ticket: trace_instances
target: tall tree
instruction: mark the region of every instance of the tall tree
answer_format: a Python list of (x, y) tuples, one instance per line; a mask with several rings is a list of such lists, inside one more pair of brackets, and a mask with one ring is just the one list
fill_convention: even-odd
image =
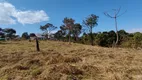
[(45, 32), (43, 33), (48, 39), (50, 34), (50, 33), (57, 28), (57, 27), (50, 23), (45, 24), (47, 25), (41, 26), (40, 25), (40, 29), (43, 31)]
[(64, 18), (63, 22), (66, 30), (68, 30), (68, 34), (69, 38), (68, 41), (69, 39), (69, 45), (71, 41), (71, 32), (72, 32), (75, 20), (71, 18), (66, 18), (68, 17)]
[(119, 39), (118, 29), (117, 22), (117, 18), (124, 14), (126, 11), (124, 13), (120, 14), (120, 12), (121, 8), (117, 9), (113, 9), (114, 13), (114, 15), (113, 16), (108, 13), (109, 12), (104, 12), (105, 15), (110, 18), (113, 18), (115, 21), (116, 34), (117, 38), (115, 43), (115, 47), (118, 43)]
[(93, 14), (89, 15), (84, 21), (83, 19), (83, 22), (89, 29), (91, 39), (91, 43), (92, 47), (94, 44), (93, 31), (92, 29), (99, 24), (97, 23), (98, 21), (98, 19), (99, 17)]
[(17, 31), (11, 28), (6, 28), (4, 29), (3, 30), (4, 34), (5, 32), (6, 37), (10, 38), (11, 39), (15, 36), (16, 32)]
[(82, 27), (83, 26), (78, 23), (77, 23), (75, 24), (74, 24), (72, 33), (74, 37), (75, 41), (79, 40), (78, 39), (78, 37), (81, 33)]

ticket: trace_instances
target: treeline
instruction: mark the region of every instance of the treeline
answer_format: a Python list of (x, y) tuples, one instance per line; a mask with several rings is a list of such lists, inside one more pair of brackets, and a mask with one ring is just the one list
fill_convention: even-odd
[[(74, 40), (77, 41), (78, 41), (78, 38), (80, 35), (84, 30), (88, 30), (90, 35), (89, 34), (90, 38), (89, 36), (90, 40), (90, 42), (93, 47), (94, 43), (93, 30), (93, 28), (98, 25), (98, 19), (99, 17), (93, 14), (89, 15), (88, 18), (87, 16), (85, 20), (83, 20), (83, 25), (84, 25), (83, 27), (80, 23), (76, 23), (74, 19), (66, 17), (64, 18), (62, 22), (64, 23), (60, 26), (60, 30), (55, 33), (54, 36), (56, 39), (60, 40), (60, 38), (62, 38), (63, 35), (64, 37), (67, 36), (68, 38), (69, 43), (71, 42), (71, 38), (74, 37)], [(47, 25), (41, 26), (40, 25), (40, 29), (45, 32), (42, 33), (46, 34), (47, 38), (51, 31), (55, 29), (58, 27), (56, 27), (52, 24), (50, 23), (45, 24)]]
[[(7, 38), (7, 39), (11, 39), (20, 38), (20, 40), (28, 40), (32, 37), (36, 37), (41, 40), (52, 40), (65, 41), (70, 43), (72, 42), (84, 44), (91, 45), (96, 45), (106, 47), (125, 47), (138, 48), (142, 48), (142, 33), (138, 32), (134, 33), (128, 33), (124, 30), (115, 31), (111, 30), (112, 31), (107, 31), (95, 33), (93, 32), (93, 28), (97, 26), (98, 24), (98, 19), (99, 17), (93, 14), (91, 14), (83, 20), (83, 24), (77, 23), (76, 23), (74, 19), (70, 18), (67, 17), (63, 19), (63, 23), (59, 28), (60, 28), (56, 33), (52, 34), (52, 31), (58, 28), (52, 24), (53, 23), (48, 23), (38, 28), (44, 32), (39, 36), (38, 36), (34, 33), (27, 34), (29, 33), (25, 32), (24, 32), (21, 37), (17, 35), (16, 34), (16, 30), (15, 30), (11, 28), (6, 28), (4, 29), (0, 28), (0, 39)], [(117, 46), (116, 44), (117, 38), (118, 39)], [(118, 33), (118, 36), (116, 36), (116, 33)]]
[[(108, 32), (107, 31), (95, 33), (93, 32), (93, 28), (97, 26), (98, 24), (98, 19), (99, 17), (93, 14), (92, 14), (85, 18), (87, 19), (83, 20), (83, 24), (77, 23), (76, 23), (74, 19), (70, 18), (67, 17), (63, 19), (63, 25), (60, 26), (60, 30), (59, 30), (54, 34), (54, 38), (57, 40), (62, 41), (68, 41), (69, 43), (72, 42), (80, 43), (90, 45), (96, 45), (106, 47), (128, 47), (135, 48), (142, 47), (142, 33), (138, 32), (134, 33), (128, 33), (124, 30), (114, 31), (112, 30)], [(46, 34), (44, 33), (50, 34), (50, 32), (53, 32), (51, 31), (57, 28), (52, 24), (50, 23), (45, 24), (47, 25), (41, 26), (40, 25), (40, 29), (45, 32), (43, 33)], [(117, 38), (118, 40), (117, 44), (116, 45)], [(118, 39), (117, 36), (117, 32), (118, 34)], [(89, 31), (88, 33), (85, 31)]]
[(19, 35), (16, 35), (16, 30), (11, 28), (6, 28), (4, 29), (0, 28), (0, 40), (6, 40), (4, 39), (10, 40), (15, 39), (19, 37)]
[[(118, 31), (119, 37), (119, 39), (117, 47), (122, 47), (137, 48), (142, 48), (142, 33), (138, 32), (134, 33), (128, 33), (124, 30), (120, 30)], [(93, 33), (94, 43), (94, 45), (96, 45), (104, 47), (114, 47), (115, 45), (116, 38), (116, 34), (115, 31), (112, 30), (110, 31), (107, 32), (107, 31), (95, 33)], [(90, 40), (91, 40), (89, 32), (88, 34), (86, 33), (82, 33), (84, 34), (76, 39), (76, 36), (72, 36), (71, 38), (71, 42), (81, 43), (82, 44), (91, 45)], [(60, 41), (68, 41), (68, 35), (64, 33), (62, 34), (61, 35), (61, 31), (57, 31), (59, 32), (55, 33), (55, 38)]]
[(0, 29), (0, 41), (13, 40), (29, 40), (31, 36), (32, 37), (36, 37), (36, 35), (37, 34), (33, 33), (28, 34), (28, 32), (24, 32), (20, 37), (20, 35), (16, 35), (16, 30), (12, 28), (3, 28), (5, 29), (1, 28)]

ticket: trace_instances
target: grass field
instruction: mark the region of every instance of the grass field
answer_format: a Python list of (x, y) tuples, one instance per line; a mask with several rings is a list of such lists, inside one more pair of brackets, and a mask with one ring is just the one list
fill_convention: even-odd
[(88, 45), (77, 44), (73, 43), (70, 46), (69, 44), (64, 42), (46, 41), (40, 41), (40, 47), (41, 51), (40, 52), (36, 52), (35, 46), (35, 42), (21, 41), (17, 42), (4, 42), (0, 43), (0, 80), (142, 80), (142, 50), (127, 49), (119, 48), (105, 48), (94, 46), (93, 47)]

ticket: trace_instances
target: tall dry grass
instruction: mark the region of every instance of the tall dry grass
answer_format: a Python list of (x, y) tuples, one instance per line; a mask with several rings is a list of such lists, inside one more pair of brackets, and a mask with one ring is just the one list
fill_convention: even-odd
[(46, 41), (40, 41), (40, 44), (41, 52), (36, 52), (35, 43), (36, 42), (20, 41), (18, 42), (2, 42), (0, 45), (0, 80), (142, 80), (142, 50), (127, 49), (119, 48), (105, 48), (94, 46), (94, 47), (87, 45), (78, 44), (72, 43), (70, 46), (69, 44), (64, 42)]

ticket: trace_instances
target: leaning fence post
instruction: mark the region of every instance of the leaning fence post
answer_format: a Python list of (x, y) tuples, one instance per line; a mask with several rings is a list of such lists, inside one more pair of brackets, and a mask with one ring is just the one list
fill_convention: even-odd
[(36, 36), (36, 47), (37, 51), (40, 51), (38, 38)]

